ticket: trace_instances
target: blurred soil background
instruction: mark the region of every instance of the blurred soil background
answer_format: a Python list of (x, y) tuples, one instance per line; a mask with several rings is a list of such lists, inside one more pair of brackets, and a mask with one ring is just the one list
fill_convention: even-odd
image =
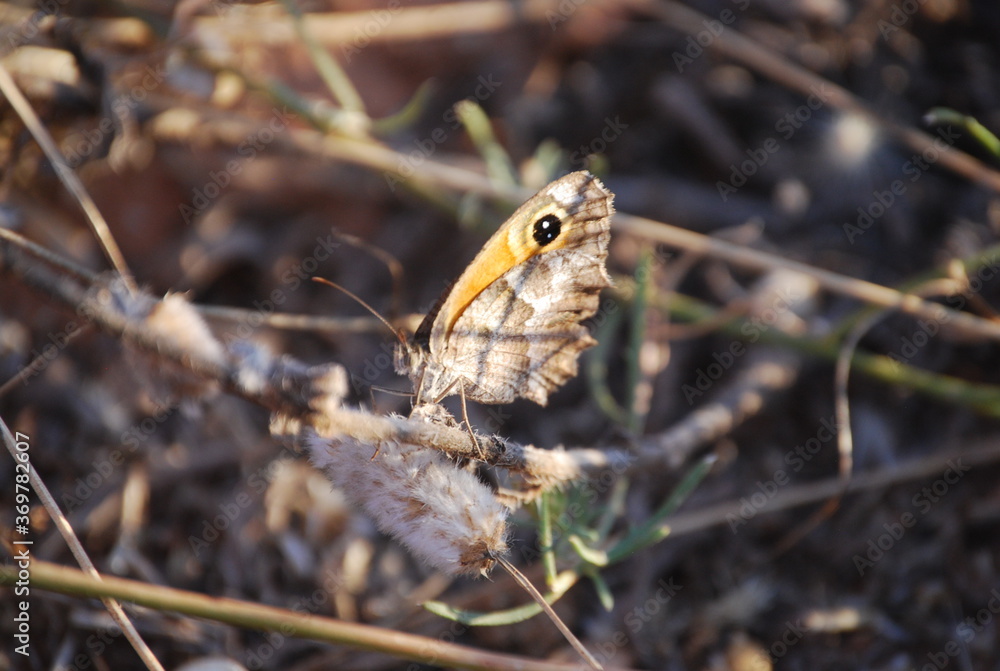
[[(103, 212), (138, 282), (156, 295), (182, 290), (195, 304), (244, 308), (244, 317), (210, 322), (222, 341), (245, 336), (310, 363), (339, 362), (353, 374), (353, 401), (405, 414), (409, 400), (370, 390), (371, 385), (407, 390), (390, 365), (393, 337), (348, 296), (304, 279), (317, 274), (343, 285), (392, 318), (425, 310), (517, 203), (482, 199), (430, 179), (417, 189), (407, 178), (437, 162), (482, 175), (485, 163), (453, 109), (460, 99), (478, 102), (523, 182), (534, 189), (568, 170), (591, 169), (616, 193), (616, 208), (861, 279), (899, 288), (941, 274), (979, 279), (936, 301), (992, 320), (1000, 300), (997, 256), (969, 269), (954, 265), (998, 244), (1000, 202), (986, 180), (960, 175), (865, 118), (832, 104), (824, 88), (809, 94), (718, 50), (722, 34), (741, 33), (778, 56), (850, 91), (884, 119), (924, 132), (998, 170), (998, 158), (963, 125), (925, 121), (932, 108), (950, 108), (1000, 132), (1000, 7), (984, 0), (742, 0), (686, 3), (709, 19), (696, 34), (679, 29), (656, 1), (578, 0), (433, 4), (404, 0), (309, 0), (297, 3), (312, 34), (343, 67), (364, 107), (340, 112), (283, 6), (269, 3), (48, 0), (39, 4), (0, 2), (3, 59)], [(688, 528), (600, 572), (614, 601), (606, 611), (592, 582), (581, 580), (556, 609), (607, 665), (654, 669), (1000, 669), (1000, 492), (996, 457), (944, 462), (998, 443), (998, 343), (896, 313), (886, 314), (862, 337), (860, 350), (936, 375), (929, 387), (968, 383), (982, 401), (966, 403), (855, 370), (850, 386), (855, 474), (886, 473), (885, 483), (855, 492), (795, 542), (785, 542), (824, 502), (769, 507), (777, 491), (837, 480), (833, 353), (864, 305), (841, 294), (821, 290), (799, 325), (804, 344), (788, 337), (778, 349), (790, 374), (747, 419), (670, 461), (591, 486), (598, 507), (622, 493), (614, 533), (650, 517), (700, 453), (715, 453), (715, 468), (682, 508), (687, 514), (726, 503), (731, 516)], [(418, 605), (431, 597), (484, 612), (520, 605), (528, 598), (500, 571), (490, 580), (452, 580), (426, 569), (349, 506), (306, 461), (269, 437), (266, 411), (229, 396), (163, 405), (150, 375), (124, 356), (121, 342), (92, 330), (60, 345), (84, 321), (8, 275), (0, 282), (0, 373), (6, 382), (52, 343), (56, 353), (0, 397), (0, 412), (11, 428), (30, 436), (32, 460), (101, 570), (147, 582), (342, 618), (538, 659), (576, 660), (554, 627), (543, 618), (497, 628), (467, 628), (429, 614)], [(630, 447), (666, 431), (726, 390), (767, 342), (745, 317), (760, 273), (616, 231), (608, 265), (620, 288), (605, 298), (619, 317), (599, 329), (604, 349), (585, 353), (583, 369), (602, 356), (612, 396), (638, 398), (640, 430), (630, 431), (601, 411), (585, 370), (541, 408), (524, 401), (500, 409), (469, 405), (473, 425), (534, 446)], [(1, 224), (96, 272), (108, 268), (84, 218), (6, 99), (0, 103)], [(142, 610), (134, 619), (166, 668), (225, 655), (246, 667), (289, 670), (422, 668), (383, 655)], [(12, 593), (1, 591), (4, 668), (139, 668), (138, 659), (97, 602), (33, 591), (33, 658), (11, 653)], [(652, 295), (641, 353), (633, 345), (625, 286), (650, 248)], [(258, 324), (258, 316), (274, 312), (359, 319), (360, 329), (280, 330)], [(69, 565), (74, 561), (39, 505), (33, 512), (35, 557)], [(0, 458), (3, 527), (13, 525), (13, 461)], [(685, 328), (677, 297), (727, 311)], [(516, 513), (515, 546), (531, 547), (536, 530), (530, 509)], [(310, 121), (326, 120), (339, 149), (304, 140)], [(399, 260), (404, 273), (399, 294), (375, 248)], [(379, 165), (363, 152), (376, 141), (398, 153)], [(891, 477), (913, 463), (941, 463), (912, 477)], [(643, 368), (639, 389), (628, 389), (630, 360)], [(516, 560), (540, 584), (540, 562)]]

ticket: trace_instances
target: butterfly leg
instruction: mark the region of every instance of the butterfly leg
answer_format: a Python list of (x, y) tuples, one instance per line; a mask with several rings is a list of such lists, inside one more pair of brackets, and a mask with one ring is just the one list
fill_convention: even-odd
[(480, 461), (484, 461), (486, 456), (485, 452), (478, 440), (472, 427), (468, 417), (464, 383), (463, 381), (459, 383), (459, 389), (461, 401), (462, 415), (463, 420), (472, 439)]

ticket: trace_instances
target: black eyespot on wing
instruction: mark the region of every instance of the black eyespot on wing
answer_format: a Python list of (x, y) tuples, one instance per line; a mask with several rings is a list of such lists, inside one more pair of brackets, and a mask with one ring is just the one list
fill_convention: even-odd
[(562, 222), (558, 217), (549, 213), (534, 223), (533, 230), (533, 238), (539, 245), (543, 247), (556, 239), (560, 235)]

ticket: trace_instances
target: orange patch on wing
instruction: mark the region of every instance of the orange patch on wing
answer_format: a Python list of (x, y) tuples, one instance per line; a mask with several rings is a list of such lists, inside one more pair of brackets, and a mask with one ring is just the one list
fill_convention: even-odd
[(471, 302), (487, 287), (512, 268), (530, 258), (536, 251), (524, 244), (513, 250), (508, 243), (507, 236), (498, 236), (491, 239), (476, 257), (452, 289), (439, 314), (444, 320), (445, 334), (450, 334), (456, 322)]
[(539, 253), (556, 250), (565, 246), (569, 239), (566, 231), (550, 244), (541, 247), (532, 239), (534, 223), (547, 214), (556, 214), (564, 227), (573, 226), (565, 210), (556, 204), (548, 204), (529, 213), (515, 213), (514, 217), (522, 216), (512, 221), (515, 227), (493, 236), (475, 258), (453, 287), (439, 313), (444, 322), (444, 336), (450, 335), (455, 324), (469, 305), (481, 292), (511, 269)]

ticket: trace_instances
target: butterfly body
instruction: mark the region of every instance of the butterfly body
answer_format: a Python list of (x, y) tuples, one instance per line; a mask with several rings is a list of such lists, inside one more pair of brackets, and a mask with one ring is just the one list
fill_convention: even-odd
[(599, 306), (599, 292), (611, 284), (605, 266), (610, 235), (613, 196), (598, 179), (583, 171), (561, 177), (527, 201), (502, 225), (423, 321), (410, 341), (396, 349), (396, 368), (413, 380), (417, 404), (438, 402), (450, 394), (463, 394), (465, 398), (487, 404), (506, 404), (522, 396), (545, 406), (550, 393), (577, 374), (577, 356), (595, 343), (582, 321), (594, 315)]

